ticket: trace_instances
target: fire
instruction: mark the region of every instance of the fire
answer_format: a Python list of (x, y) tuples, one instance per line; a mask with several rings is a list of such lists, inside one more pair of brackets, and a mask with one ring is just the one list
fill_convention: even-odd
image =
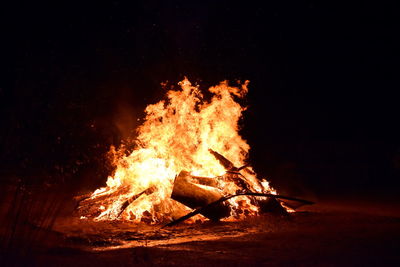
[[(95, 220), (107, 220), (124, 219), (137, 222), (142, 221), (154, 223), (170, 220), (188, 212), (189, 208), (171, 198), (175, 178), (183, 171), (187, 171), (194, 176), (215, 178), (224, 176), (227, 170), (213, 152), (221, 155), (238, 167), (245, 165), (250, 147), (244, 139), (238, 134), (239, 128), (238, 123), (245, 109), (235, 99), (243, 98), (248, 91), (248, 80), (236, 87), (230, 85), (225, 81), (216, 86), (209, 88), (212, 98), (208, 102), (204, 97), (198, 86), (193, 86), (186, 77), (179, 85), (179, 90), (169, 90), (166, 94), (166, 99), (154, 104), (150, 105), (145, 109), (146, 115), (144, 122), (137, 130), (138, 134), (134, 150), (127, 156), (120, 153), (115, 153), (116, 171), (108, 179), (105, 187), (98, 189), (90, 196), (90, 200), (103, 199), (99, 208)], [(236, 218), (250, 214), (257, 214), (258, 208), (249, 198), (244, 196), (231, 199), (229, 203), (231, 207), (230, 218)], [(249, 166), (239, 172), (250, 190), (254, 192), (273, 193), (266, 180), (260, 181)], [(224, 196), (236, 193), (244, 189), (229, 179), (219, 179), (214, 188), (203, 184), (197, 186), (217, 191)]]

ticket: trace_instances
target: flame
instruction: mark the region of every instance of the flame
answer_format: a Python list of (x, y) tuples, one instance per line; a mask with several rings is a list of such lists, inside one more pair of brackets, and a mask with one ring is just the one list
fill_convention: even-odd
[[(143, 221), (154, 223), (173, 219), (176, 214), (181, 214), (191, 210), (170, 198), (175, 177), (183, 170), (190, 171), (192, 175), (207, 177), (219, 177), (225, 174), (226, 170), (209, 150), (217, 151), (237, 166), (245, 165), (250, 147), (244, 139), (240, 136), (238, 123), (245, 109), (235, 99), (243, 98), (248, 91), (248, 80), (236, 87), (229, 86), (226, 81), (208, 89), (211, 94), (211, 100), (207, 101), (198, 86), (193, 86), (186, 77), (179, 85), (179, 90), (169, 90), (166, 94), (166, 99), (154, 104), (150, 105), (145, 109), (146, 115), (144, 122), (137, 130), (138, 134), (134, 150), (128, 155), (115, 152), (116, 169), (114, 174), (108, 178), (106, 186), (97, 190), (91, 195), (91, 200), (105, 196), (113, 197), (112, 201), (103, 204), (99, 209), (100, 213), (95, 220), (113, 220), (119, 218), (138, 222)], [(258, 208), (246, 197), (239, 197), (229, 200), (232, 207), (231, 219), (250, 214), (257, 214)], [(242, 173), (253, 192), (275, 192), (269, 186), (266, 180), (260, 181), (248, 166), (247, 171)], [(231, 181), (219, 180), (218, 189), (223, 195), (233, 194), (241, 188)], [(143, 194), (148, 188), (152, 188), (150, 193)], [(127, 208), (123, 209), (123, 205), (129, 201)]]

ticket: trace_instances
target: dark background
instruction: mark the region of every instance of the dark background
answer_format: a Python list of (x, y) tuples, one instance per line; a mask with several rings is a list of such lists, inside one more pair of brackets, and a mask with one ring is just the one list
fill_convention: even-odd
[(396, 57), (398, 29), (396, 25), (397, 7), (389, 4), (336, 2), (321, 4), (316, 1), (298, 1), (294, 4), (284, 3), (259, 4), (248, 1), (237, 3), (230, 1), (138, 1), (134, 4), (113, 1), (105, 4), (100, 2), (91, 4), (56, 3), (7, 4), (2, 6), (0, 97), (1, 101), (0, 164), (3, 179), (22, 179), (27, 183), (72, 185), (75, 191), (91, 190), (104, 183), (110, 169), (107, 165), (106, 154), (111, 144), (118, 145), (132, 135), (146, 105), (159, 100), (163, 93), (160, 82), (176, 83), (185, 76), (205, 88), (224, 80), (250, 80), (249, 93), (242, 133), (251, 146), (250, 160), (260, 176), (267, 177), (280, 192), (300, 196), (352, 195), (356, 197), (375, 193), (394, 196), (399, 193), (400, 158), (398, 96), (398, 61)]

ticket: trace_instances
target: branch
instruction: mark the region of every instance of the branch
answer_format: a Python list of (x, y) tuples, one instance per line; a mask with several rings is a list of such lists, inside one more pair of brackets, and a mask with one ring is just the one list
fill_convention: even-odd
[(269, 197), (277, 199), (282, 199), (300, 202), (306, 205), (311, 205), (315, 203), (313, 202), (296, 198), (279, 195), (278, 195), (263, 193), (245, 192), (247, 193), (241, 193), (220, 198), (220, 199), (200, 208), (199, 208), (176, 220), (169, 223), (162, 227), (163, 228), (172, 226), (184, 221), (198, 214), (203, 212), (207, 209), (219, 204), (234, 197), (241, 196), (254, 196)]

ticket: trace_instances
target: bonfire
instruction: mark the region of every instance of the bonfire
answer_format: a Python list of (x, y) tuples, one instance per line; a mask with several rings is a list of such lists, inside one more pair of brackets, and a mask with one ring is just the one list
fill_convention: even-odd
[(239, 134), (239, 122), (246, 107), (239, 104), (239, 100), (245, 97), (248, 91), (248, 81), (231, 86), (225, 81), (208, 89), (210, 97), (205, 97), (199, 87), (193, 85), (186, 78), (178, 84), (180, 88), (168, 90), (165, 99), (146, 107), (144, 123), (138, 128), (134, 148), (128, 155), (122, 148), (114, 151), (115, 172), (108, 179), (105, 186), (88, 195), (80, 197), (77, 210), (82, 219), (107, 220), (124, 220), (154, 224), (174, 221), (180, 218), (195, 220), (203, 220), (207, 218), (213, 220), (237, 220), (247, 216), (254, 216), (271, 206), (271, 200), (283, 211), (288, 210), (277, 199), (276, 191), (271, 187), (266, 179), (259, 178), (248, 163), (249, 145)]

